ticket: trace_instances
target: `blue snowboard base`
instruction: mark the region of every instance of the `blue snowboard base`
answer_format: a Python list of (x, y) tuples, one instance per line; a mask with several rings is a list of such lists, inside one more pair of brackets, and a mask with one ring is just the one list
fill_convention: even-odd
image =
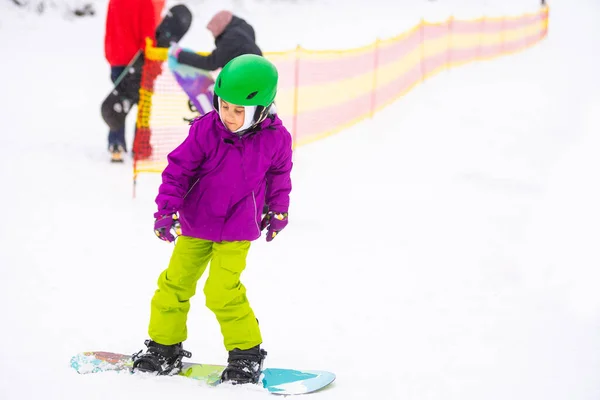
[[(320, 390), (331, 384), (336, 378), (334, 373), (323, 371), (300, 370), (273, 368), (267, 368), (262, 372), (260, 383), (268, 392), (274, 394), (289, 395), (306, 394)], [(107, 371), (123, 371), (132, 373), (131, 369), (133, 362), (130, 355), (107, 352), (83, 352), (71, 357), (71, 367), (81, 374), (95, 373)], [(201, 381), (211, 386), (219, 385), (221, 373), (226, 366), (193, 363), (186, 362), (178, 375)]]

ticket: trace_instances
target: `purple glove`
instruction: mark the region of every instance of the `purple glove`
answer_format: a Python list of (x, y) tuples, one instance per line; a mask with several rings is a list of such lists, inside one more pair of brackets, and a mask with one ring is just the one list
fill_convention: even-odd
[(285, 228), (288, 223), (288, 213), (281, 213), (269, 211), (261, 221), (261, 231), (268, 227), (266, 238), (267, 243), (268, 242), (272, 241), (275, 236), (282, 230)]
[[(157, 217), (154, 224), (154, 231), (157, 237), (165, 241), (171, 242), (175, 241), (176, 237), (181, 235), (181, 227), (178, 218), (177, 214), (170, 214)], [(175, 234), (175, 235), (171, 232), (172, 230)]]
[(171, 42), (171, 44), (168, 50), (168, 55), (169, 57), (173, 57), (176, 60), (178, 60), (178, 55), (181, 53), (182, 49), (176, 42)]

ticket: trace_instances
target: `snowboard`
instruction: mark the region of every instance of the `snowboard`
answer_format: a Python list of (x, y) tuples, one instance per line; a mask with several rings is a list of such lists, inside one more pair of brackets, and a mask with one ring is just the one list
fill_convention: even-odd
[[(271, 368), (265, 368), (262, 373), (259, 384), (269, 393), (283, 395), (294, 395), (311, 393), (322, 389), (331, 384), (336, 378), (335, 374), (324, 371), (302, 370)], [(107, 371), (119, 371), (132, 373), (133, 362), (131, 355), (107, 352), (82, 352), (72, 357), (69, 365), (80, 374), (96, 373)], [(200, 381), (210, 386), (216, 386), (220, 384), (220, 376), (226, 366), (184, 362), (182, 370), (178, 375)]]
[(210, 72), (192, 67), (178, 62), (175, 57), (169, 56), (168, 61), (168, 66), (174, 76), (176, 81), (189, 98), (188, 105), (191, 111), (197, 113), (201, 116), (213, 110), (214, 80)]
[[(139, 50), (115, 82), (114, 87), (104, 100), (101, 106), (101, 113), (104, 120), (112, 131), (118, 130), (124, 126), (126, 116), (131, 109), (139, 100), (139, 91), (144, 60), (144, 55), (143, 50)], [(184, 5), (181, 4), (171, 7), (155, 31), (156, 46), (160, 48), (168, 48), (171, 42), (178, 42), (185, 34), (191, 26), (192, 16), (191, 11)]]

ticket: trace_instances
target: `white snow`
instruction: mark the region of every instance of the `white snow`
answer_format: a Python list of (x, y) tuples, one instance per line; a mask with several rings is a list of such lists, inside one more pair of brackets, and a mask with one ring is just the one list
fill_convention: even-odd
[[(271, 243), (254, 242), (243, 278), (253, 307), (260, 320), (269, 366), (333, 371), (339, 378), (328, 390), (309, 396), (320, 399), (484, 400), (597, 400), (600, 396), (600, 183), (600, 58), (600, 4), (592, 0), (552, 0), (549, 39), (524, 52), (504, 58), (462, 66), (428, 80), (370, 120), (296, 151), (289, 227)], [(102, 55), (106, 1), (98, 0), (96, 17), (66, 19), (59, 7), (42, 15), (16, 9), (10, 1), (0, 4), (0, 102), (0, 183), (0, 307), (0, 399), (265, 399), (268, 395), (251, 388), (228, 387), (208, 388), (182, 378), (150, 378), (111, 373), (78, 376), (69, 366), (69, 358), (79, 351), (98, 350), (132, 353), (142, 348), (157, 277), (167, 264), (173, 247), (156, 239), (152, 231), (154, 203), (160, 175), (142, 174), (133, 200), (131, 164), (110, 165), (106, 151), (106, 128), (99, 114), (100, 101), (110, 90), (109, 69)], [(340, 1), (330, 0), (207, 0), (188, 2), (194, 13), (193, 27), (181, 45), (210, 51), (212, 44), (204, 24), (217, 9), (229, 8), (253, 23), (263, 50), (291, 49), (298, 44), (308, 48), (348, 48), (395, 35), (424, 18), (434, 20), (534, 11), (539, 0)], [(227, 359), (218, 326), (200, 292), (193, 301), (186, 345), (196, 361), (221, 365)]]

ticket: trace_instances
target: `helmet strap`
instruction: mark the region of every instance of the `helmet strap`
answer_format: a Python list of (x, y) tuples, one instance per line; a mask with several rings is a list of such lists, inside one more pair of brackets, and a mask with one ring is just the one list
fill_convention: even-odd
[(216, 93), (213, 93), (213, 104), (214, 110), (215, 110), (219, 113), (220, 108), (220, 104), (219, 97)]
[(265, 120), (269, 114), (273, 105), (273, 104), (270, 105), (266, 107), (262, 106), (257, 106), (256, 109), (254, 116), (255, 125), (259, 124)]

